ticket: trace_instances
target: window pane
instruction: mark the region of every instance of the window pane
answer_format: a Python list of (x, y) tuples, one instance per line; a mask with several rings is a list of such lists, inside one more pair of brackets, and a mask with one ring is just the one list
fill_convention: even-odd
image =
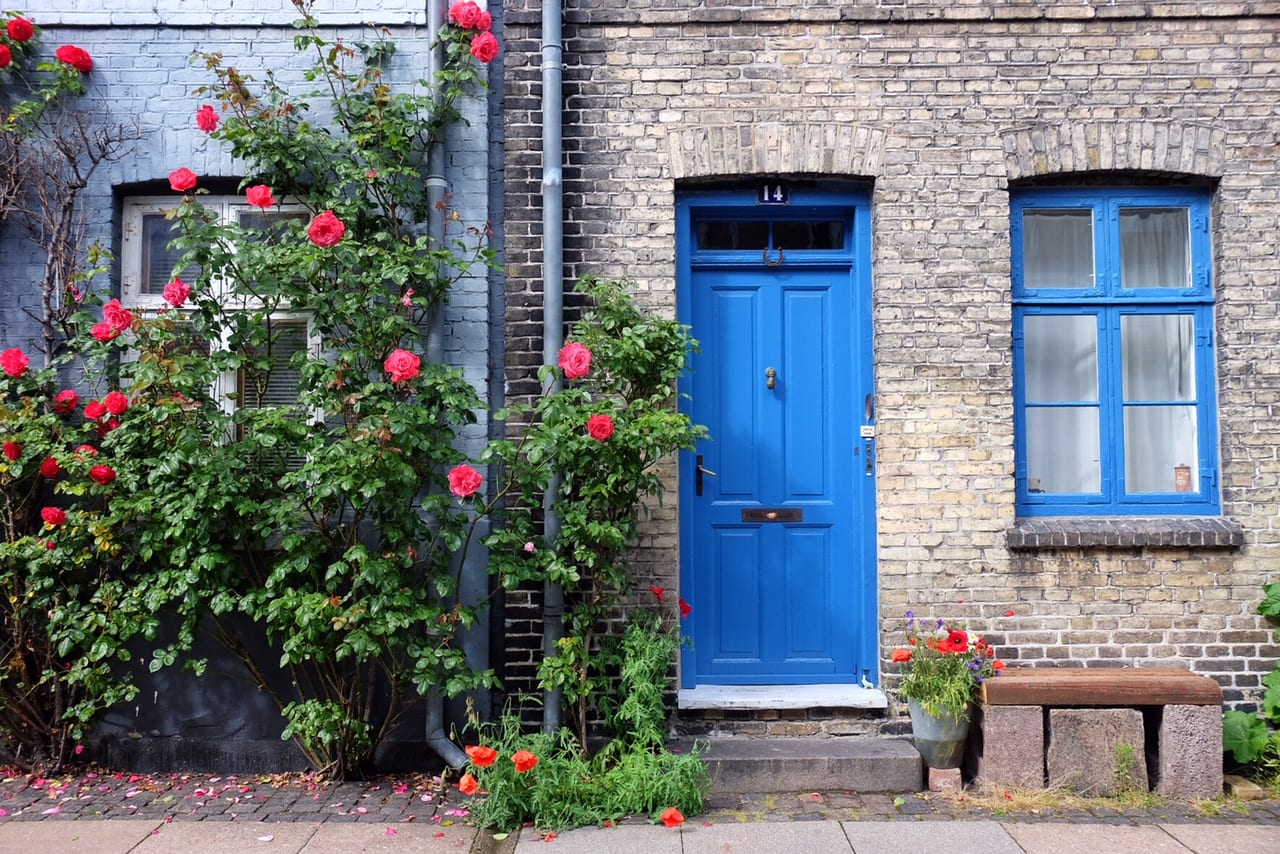
[(1126, 406), (1124, 411), (1126, 492), (1134, 493), (1198, 492), (1198, 436), (1195, 406)]
[(774, 246), (786, 250), (838, 250), (844, 248), (844, 223), (839, 221), (804, 222), (796, 221), (779, 221), (774, 224)]
[(277, 239), (283, 236), (286, 225), (291, 220), (305, 220), (308, 215), (301, 211), (289, 211), (285, 212), (277, 211), (268, 212), (264, 211), (239, 210), (236, 215), (238, 223), (243, 227), (247, 229), (267, 231)]
[(296, 352), (305, 350), (307, 346), (307, 330), (305, 322), (277, 322), (271, 324), (271, 338), (270, 343), (254, 348), (254, 358), (267, 360), (266, 366), (246, 365), (239, 372), (237, 401), (239, 406), (253, 408), (282, 405), (287, 406), (297, 401), (301, 382), (301, 371), (290, 366), (290, 361)]
[(705, 250), (764, 250), (768, 245), (768, 223), (763, 221), (704, 221), (697, 222), (695, 229), (698, 248)]
[[(183, 253), (169, 247), (169, 242), (181, 234), (175, 222), (167, 221), (162, 213), (142, 215), (142, 268), (140, 280), (141, 293), (145, 295), (161, 295), (165, 286), (174, 277), (176, 264)], [(190, 284), (198, 275), (198, 268), (191, 267), (181, 273), (181, 277)]]
[(1026, 288), (1093, 288), (1094, 282), (1093, 213), (1088, 209), (1065, 209), (1061, 210), (1026, 210), (1023, 215), (1023, 249), (1024, 283)]
[(1027, 422), (1028, 488), (1031, 493), (1094, 494), (1101, 492), (1100, 437), (1098, 411), (1097, 407), (1034, 407), (1027, 410)]
[(1098, 365), (1097, 320), (1095, 315), (1026, 315), (1023, 322), (1026, 383), (1026, 401), (1033, 402), (1074, 401), (1098, 401)]
[(1189, 212), (1187, 208), (1121, 208), (1119, 216), (1121, 251), (1121, 284), (1123, 288), (1187, 288), (1190, 284)]
[(1188, 314), (1171, 315), (1122, 315), (1121, 321), (1123, 392), (1126, 401), (1195, 401), (1195, 341), (1194, 318)]

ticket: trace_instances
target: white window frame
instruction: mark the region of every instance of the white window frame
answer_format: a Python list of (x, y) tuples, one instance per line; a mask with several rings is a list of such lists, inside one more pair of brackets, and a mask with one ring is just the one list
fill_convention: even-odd
[[(121, 257), (121, 302), (126, 308), (139, 310), (144, 314), (158, 314), (171, 308), (160, 293), (142, 293), (142, 277), (146, 247), (143, 230), (144, 217), (163, 214), (176, 208), (182, 202), (172, 196), (136, 196), (124, 200)], [(265, 211), (247, 203), (243, 195), (207, 195), (200, 198), (201, 206), (215, 214), (221, 223), (234, 223), (241, 212), (276, 214), (310, 214), (306, 208), (297, 204), (281, 204)], [(225, 412), (232, 415), (239, 406), (239, 378), (236, 371), (225, 371), (220, 373), (211, 390), (214, 399)], [(316, 358), (323, 353), (322, 343), (310, 314), (283, 308), (268, 315), (271, 322), (288, 322), (307, 321), (307, 346)], [(229, 296), (226, 280), (216, 275), (210, 279), (214, 297), (224, 298)], [(254, 300), (246, 300), (238, 307), (248, 311), (261, 306)]]

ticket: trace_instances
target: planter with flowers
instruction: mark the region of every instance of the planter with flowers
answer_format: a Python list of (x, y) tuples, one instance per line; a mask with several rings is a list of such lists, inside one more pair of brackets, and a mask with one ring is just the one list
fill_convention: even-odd
[(906, 645), (892, 651), (892, 661), (902, 666), (902, 677), (897, 693), (908, 701), (915, 744), (930, 768), (959, 768), (968, 731), (971, 709), (978, 686), (1004, 669), (1004, 663), (996, 657), (994, 649), (979, 636), (972, 635), (963, 629), (949, 626), (942, 620), (917, 619), (912, 612), (907, 611)]

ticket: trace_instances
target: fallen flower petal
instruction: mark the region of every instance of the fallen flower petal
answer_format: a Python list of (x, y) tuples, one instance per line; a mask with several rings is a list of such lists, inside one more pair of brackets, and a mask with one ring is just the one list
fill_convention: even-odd
[(663, 811), (660, 817), (660, 821), (668, 828), (675, 827), (683, 823), (686, 819), (681, 812), (675, 807), (670, 807)]

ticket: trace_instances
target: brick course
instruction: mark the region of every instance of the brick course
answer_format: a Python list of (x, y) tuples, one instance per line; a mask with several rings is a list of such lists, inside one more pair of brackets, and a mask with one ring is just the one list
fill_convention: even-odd
[[(1277, 304), (1280, 174), (1277, 167), (1280, 22), (1266, 3), (958, 2), (737, 2), (716, 5), (574, 0), (565, 11), (566, 274), (631, 277), (646, 307), (672, 314), (675, 294), (674, 201), (680, 185), (763, 175), (873, 180), (872, 256), (878, 434), (877, 529), (881, 646), (891, 645), (907, 608), (965, 621), (1023, 664), (1111, 666), (1148, 663), (1185, 666), (1217, 678), (1232, 705), (1256, 702), (1260, 675), (1273, 666), (1278, 648), (1255, 612), (1263, 583), (1280, 575), (1274, 521), (1280, 510), (1275, 404), (1280, 398)], [(1013, 416), (1008, 188), (1013, 184), (1049, 181), (1185, 180), (1216, 184), (1213, 207), (1222, 493), (1225, 523), (1214, 530), (1127, 541), (1029, 542), (1014, 552)], [(508, 322), (533, 322), (539, 298), (539, 4), (533, 0), (507, 2), (506, 220)], [(675, 515), (650, 520), (635, 560), (656, 583), (676, 586)], [(541, 341), (524, 325), (520, 338), (508, 336), (508, 391), (529, 394)]]

